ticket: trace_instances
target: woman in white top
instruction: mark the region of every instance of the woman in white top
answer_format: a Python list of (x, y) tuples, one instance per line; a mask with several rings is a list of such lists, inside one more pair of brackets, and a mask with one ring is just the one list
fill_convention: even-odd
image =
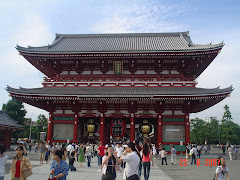
[(224, 157), (220, 156), (217, 158), (220, 160), (219, 165), (216, 170), (215, 179), (216, 180), (229, 180), (228, 167), (226, 165), (226, 161)]
[(1, 145), (0, 146), (0, 180), (4, 180), (5, 170), (5, 165), (9, 156), (8, 155), (4, 155), (4, 153), (6, 149), (5, 145), (3, 144)]

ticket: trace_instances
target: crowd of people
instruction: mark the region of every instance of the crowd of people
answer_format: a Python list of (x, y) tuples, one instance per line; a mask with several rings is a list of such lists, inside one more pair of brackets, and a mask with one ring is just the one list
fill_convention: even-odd
[[(146, 142), (142, 143), (137, 141), (127, 143), (116, 143), (108, 145), (109, 144), (104, 145), (101, 141), (97, 144), (85, 143), (87, 144), (70, 143), (66, 146), (65, 144), (54, 143), (50, 144), (42, 142), (35, 144), (35, 152), (39, 154), (40, 164), (43, 164), (44, 160), (46, 161), (46, 165), (50, 159), (50, 175), (52, 179), (65, 180), (68, 174), (68, 171), (76, 171), (76, 162), (80, 168), (85, 165), (85, 161), (87, 167), (91, 167), (91, 161), (93, 157), (97, 157), (98, 161), (99, 171), (102, 172), (102, 180), (112, 180), (116, 179), (117, 171), (123, 171), (123, 178), (127, 180), (140, 179), (142, 174), (142, 168), (144, 180), (148, 180), (150, 175), (151, 166), (154, 166), (153, 160), (158, 154), (162, 161), (162, 165), (168, 165), (166, 155), (170, 153), (172, 165), (176, 165), (177, 150), (173, 145), (170, 151), (167, 152), (161, 143), (158, 148), (153, 144)], [(24, 180), (32, 174), (32, 166), (28, 158), (26, 149), (24, 145), (19, 145), (15, 150), (17, 155), (13, 158), (10, 172), (13, 180)], [(204, 150), (207, 155), (211, 149), (210, 146), (206, 145), (202, 146), (201, 144), (195, 145), (188, 144), (186, 147), (186, 158), (187, 164), (190, 164), (190, 156), (191, 158), (191, 164), (196, 164), (196, 159), (201, 157), (201, 152)], [(224, 157), (219, 156), (220, 163), (216, 170), (215, 179), (221, 179), (224, 175), (228, 180), (228, 169)], [(5, 150), (5, 146), (0, 144), (0, 152), (1, 164), (0, 173), (0, 180), (4, 180), (5, 165), (9, 156), (4, 154)], [(233, 156), (238, 160), (238, 146), (228, 146), (227, 148), (223, 145), (220, 147), (225, 155), (226, 148), (229, 155), (230, 160), (232, 160)]]

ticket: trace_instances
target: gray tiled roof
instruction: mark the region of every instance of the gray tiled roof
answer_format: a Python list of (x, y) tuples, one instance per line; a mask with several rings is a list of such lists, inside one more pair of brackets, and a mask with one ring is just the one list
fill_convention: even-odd
[(155, 52), (178, 51), (190, 51), (199, 50), (214, 49), (222, 47), (224, 45), (223, 43), (215, 44), (196, 44), (192, 43), (188, 32), (181, 32), (177, 33), (137, 33), (115, 34), (57, 34), (55, 39), (51, 45), (39, 47), (26, 47), (16, 46), (17, 50), (25, 52), (46, 53), (77, 53), (86, 52), (90, 53), (97, 52)]
[(230, 85), (230, 87), (223, 89), (216, 88), (212, 89), (208, 89), (191, 87), (120, 87), (122, 88), (116, 87), (79, 87), (67, 87), (45, 88), (38, 88), (28, 89), (24, 88), (16, 89), (9, 87), (6, 88), (10, 93), (26, 95), (52, 96), (67, 96), (90, 97), (142, 97), (165, 96), (174, 96), (178, 97), (187, 96), (204, 96), (224, 94), (228, 94), (232, 92), (233, 89)]
[(6, 112), (0, 110), (0, 126), (5, 126), (3, 127), (7, 126), (5, 127), (10, 127), (14, 129), (15, 128), (24, 128), (24, 126), (17, 124), (17, 122), (7, 115)]

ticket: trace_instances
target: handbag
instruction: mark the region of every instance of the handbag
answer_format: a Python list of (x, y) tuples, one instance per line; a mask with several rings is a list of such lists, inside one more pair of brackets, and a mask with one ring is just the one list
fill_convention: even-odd
[(53, 176), (51, 179), (51, 175), (50, 173), (48, 180), (57, 180), (57, 178), (53, 178)]
[(32, 175), (32, 171), (30, 169), (28, 170), (27, 170), (22, 173), (24, 178), (26, 178)]

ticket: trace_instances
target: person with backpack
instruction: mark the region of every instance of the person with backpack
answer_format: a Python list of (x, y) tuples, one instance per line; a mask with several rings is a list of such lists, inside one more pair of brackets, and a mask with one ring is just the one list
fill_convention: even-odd
[(216, 169), (214, 180), (229, 180), (228, 166), (227, 168), (226, 163), (226, 161), (224, 157), (220, 156), (218, 157), (219, 163), (219, 165)]

